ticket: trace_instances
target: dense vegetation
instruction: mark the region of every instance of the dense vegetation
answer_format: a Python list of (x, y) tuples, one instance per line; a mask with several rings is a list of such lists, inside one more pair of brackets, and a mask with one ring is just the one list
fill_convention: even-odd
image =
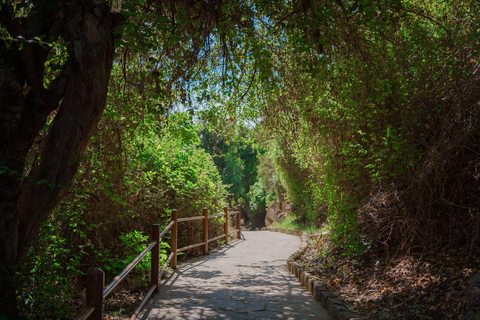
[[(190, 217), (206, 206), (216, 211), (225, 205), (243, 205), (252, 224), (261, 225), (266, 208), (272, 201), (285, 199), (294, 204), (297, 222), (329, 228), (337, 248), (348, 254), (372, 251), (380, 256), (463, 246), (473, 255), (480, 252), (480, 154), (480, 4), (475, 1), (356, 0), (296, 1), (73, 1), (65, 8), (56, 1), (4, 1), (0, 2), (0, 189), (2, 196), (0, 229), (2, 248), (0, 317), (70, 317), (76, 307), (68, 301), (82, 292), (82, 276), (90, 267), (101, 266), (110, 275), (121, 269), (145, 242), (151, 223), (165, 224), (173, 208)], [(200, 235), (193, 223), (183, 231), (185, 243)], [(11, 307), (12, 298), (17, 300), (19, 313)], [(169, 251), (165, 242), (162, 257)]]
[[(411, 250), (428, 250), (446, 245), (453, 247), (466, 244), (474, 252), (478, 251), (479, 204), (478, 200), (479, 184), (477, 169), (479, 162), (479, 100), (478, 79), (479, 38), (478, 3), (468, 2), (451, 3), (432, 1), (383, 1), (335, 2), (321, 4), (307, 3), (305, 9), (305, 21), (292, 17), (283, 20), (285, 38), (271, 45), (275, 81), (261, 85), (263, 124), (270, 134), (273, 130), (279, 151), (277, 165), (292, 201), (300, 201), (305, 210), (301, 214), (312, 220), (326, 216), (340, 245), (349, 250), (362, 250), (373, 247), (379, 251), (407, 252)], [(318, 36), (302, 42), (302, 31), (313, 28)], [(275, 16), (283, 16), (287, 11), (282, 12), (274, 12)]]
[[(123, 74), (121, 59), (114, 70), (105, 112), (82, 159), (77, 177), (66, 195), (42, 226), (38, 237), (28, 254), (21, 262), (19, 282), (21, 289), (21, 315), (26, 318), (68, 318), (77, 311), (77, 303), (72, 303), (84, 287), (84, 273), (92, 267), (101, 267), (106, 273), (107, 281), (121, 271), (143, 249), (153, 224), (158, 223), (163, 227), (170, 221), (172, 209), (179, 209), (179, 217), (199, 215), (204, 207), (217, 212), (226, 204), (226, 189), (210, 155), (200, 148), (200, 127), (192, 122), (192, 116), (184, 112), (179, 112), (169, 115), (162, 114), (160, 100), (152, 97), (149, 102), (141, 97), (143, 90), (151, 90), (146, 86), (133, 86), (128, 84), (144, 79), (148, 71), (139, 59), (131, 58), (127, 71)], [(201, 241), (201, 226), (197, 223), (184, 224), (178, 240), (180, 247)], [(137, 280), (140, 284), (148, 281), (149, 263), (147, 258), (137, 269)], [(170, 243), (168, 236), (163, 243), (161, 263), (166, 259)], [(223, 228), (223, 224), (212, 222), (212, 237)]]

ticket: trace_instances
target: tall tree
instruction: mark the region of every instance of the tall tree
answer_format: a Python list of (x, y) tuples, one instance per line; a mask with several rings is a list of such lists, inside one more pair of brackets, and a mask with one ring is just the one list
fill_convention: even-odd
[[(111, 12), (108, 5), (101, 1), (73, 1), (66, 3), (55, 1), (37, 1), (33, 3), (12, 3), (8, 1), (2, 3), (0, 11), (0, 23), (12, 39), (0, 41), (0, 162), (1, 166), (0, 185), (1, 202), (0, 207), (0, 254), (3, 258), (0, 264), (0, 315), (15, 318), (15, 286), (14, 277), (17, 259), (25, 253), (33, 236), (67, 189), (77, 170), (80, 158), (102, 114), (105, 103), (114, 50), (114, 36), (112, 31), (123, 21), (121, 16)], [(53, 43), (61, 37), (67, 43), (68, 59), (61, 71), (49, 85), (45, 86), (45, 65), (52, 47), (37, 40), (42, 34), (44, 42)], [(29, 149), (52, 111), (56, 111), (55, 119), (42, 142), (39, 157), (24, 176), (24, 170)]]

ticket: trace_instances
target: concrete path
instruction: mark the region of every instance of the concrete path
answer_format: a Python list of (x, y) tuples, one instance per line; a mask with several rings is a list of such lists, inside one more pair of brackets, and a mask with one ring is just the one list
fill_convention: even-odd
[(164, 280), (159, 293), (151, 298), (139, 318), (144, 319), (300, 319), (330, 319), (327, 313), (299, 283), (297, 279), (286, 270), (286, 259), (300, 247), (300, 240), (298, 236), (266, 231), (242, 231), (245, 239), (221, 248), (207, 256), (199, 257), (182, 264), (170, 277)]

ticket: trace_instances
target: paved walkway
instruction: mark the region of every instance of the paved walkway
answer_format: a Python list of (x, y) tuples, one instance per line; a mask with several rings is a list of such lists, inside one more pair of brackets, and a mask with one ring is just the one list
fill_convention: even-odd
[(307, 319), (330, 319), (327, 313), (299, 283), (297, 279), (286, 270), (286, 259), (300, 247), (300, 240), (298, 236), (266, 231), (243, 231), (245, 239), (223, 247), (207, 256), (199, 257), (179, 266), (169, 278), (165, 279), (159, 293), (152, 297), (139, 318), (144, 319)]

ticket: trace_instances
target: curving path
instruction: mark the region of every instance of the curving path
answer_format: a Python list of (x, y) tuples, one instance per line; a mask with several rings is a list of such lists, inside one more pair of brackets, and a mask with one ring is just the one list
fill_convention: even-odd
[(242, 231), (245, 239), (220, 248), (209, 255), (196, 258), (181, 265), (160, 285), (160, 292), (152, 297), (138, 319), (296, 319), (331, 319), (326, 312), (300, 284), (296, 278), (286, 270), (286, 259), (300, 247), (300, 240), (298, 236), (266, 231)]

